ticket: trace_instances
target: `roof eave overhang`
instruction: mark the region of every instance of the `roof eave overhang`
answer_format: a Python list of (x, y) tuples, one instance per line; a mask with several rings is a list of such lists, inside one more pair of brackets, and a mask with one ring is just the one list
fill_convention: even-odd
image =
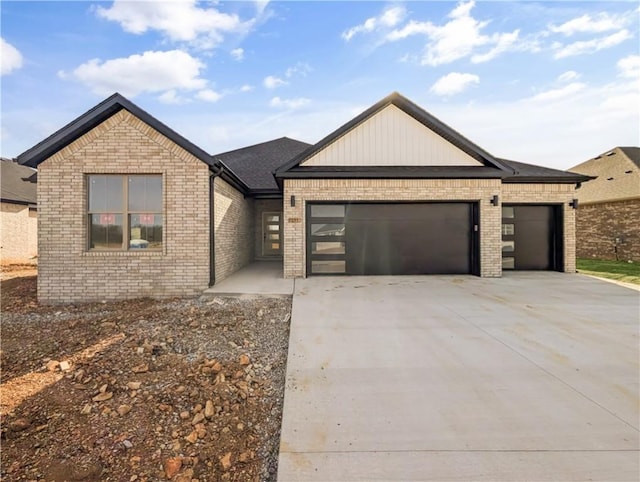
[(502, 179), (501, 173), (466, 173), (444, 172), (436, 172), (432, 173), (416, 172), (370, 171), (365, 172), (351, 171), (315, 171), (311, 172), (295, 171), (289, 171), (275, 174), (277, 180), (292, 179), (319, 179), (323, 178), (328, 179)]
[(589, 181), (593, 178), (587, 176), (565, 177), (539, 176), (521, 176), (517, 177), (506, 177), (501, 181), (506, 184), (514, 184), (523, 183), (529, 184), (533, 183), (550, 184), (576, 184)]

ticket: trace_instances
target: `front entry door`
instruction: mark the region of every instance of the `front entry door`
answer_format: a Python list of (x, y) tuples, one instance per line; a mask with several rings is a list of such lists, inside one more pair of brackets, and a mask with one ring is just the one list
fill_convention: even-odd
[(281, 237), (282, 215), (280, 212), (264, 212), (262, 216), (263, 235), (262, 252), (263, 256), (281, 256), (282, 252), (282, 241)]

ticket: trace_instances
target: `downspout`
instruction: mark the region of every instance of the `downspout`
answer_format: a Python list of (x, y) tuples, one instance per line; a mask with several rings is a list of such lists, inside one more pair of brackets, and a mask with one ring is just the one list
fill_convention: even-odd
[(209, 191), (210, 226), (209, 233), (210, 255), (210, 267), (209, 286), (214, 286), (216, 278), (215, 275), (215, 227), (214, 204), (214, 184), (215, 178), (221, 175), (224, 169), (221, 164), (218, 163), (211, 166), (210, 170), (209, 185)]

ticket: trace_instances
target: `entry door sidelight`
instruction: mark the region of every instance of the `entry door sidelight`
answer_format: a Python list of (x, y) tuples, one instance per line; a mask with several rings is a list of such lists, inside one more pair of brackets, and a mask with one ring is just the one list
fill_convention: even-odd
[(264, 212), (262, 216), (262, 230), (263, 234), (262, 251), (263, 256), (280, 256), (282, 253), (282, 212)]

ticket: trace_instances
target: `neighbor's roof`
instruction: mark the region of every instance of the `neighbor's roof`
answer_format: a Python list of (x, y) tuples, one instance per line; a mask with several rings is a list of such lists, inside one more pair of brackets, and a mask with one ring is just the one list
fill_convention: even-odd
[(567, 171), (559, 170), (531, 164), (505, 159), (499, 159), (504, 163), (511, 167), (516, 174), (503, 176), (503, 182), (508, 183), (521, 183), (530, 182), (553, 183), (576, 183), (589, 181), (594, 178), (589, 176)]
[(272, 172), (277, 168), (310, 147), (310, 144), (285, 137), (212, 156), (215, 160), (219, 160), (245, 182), (252, 191), (261, 190), (270, 190), (279, 191)]
[(279, 178), (289, 177), (287, 173), (297, 168), (308, 170), (308, 167), (303, 167), (299, 165), (307, 160), (387, 107), (393, 105), (401, 110), (470, 156), (486, 166), (503, 171), (512, 172), (510, 168), (493, 156), (457, 132), (399, 93), (394, 92), (378, 102), (345, 124), (293, 159), (276, 170), (275, 175)]
[(27, 180), (32, 177), (35, 171), (28, 167), (19, 164), (15, 161), (10, 159), (2, 158), (0, 165), (1, 166), (0, 173), (1, 182), (0, 193), (0, 197), (3, 202), (7, 202), (23, 204), (36, 205), (37, 201), (37, 187), (35, 183)]
[(597, 177), (598, 178), (584, 185), (577, 193), (577, 197), (581, 203), (590, 203), (640, 198), (640, 147), (616, 147), (570, 169), (574, 172)]

